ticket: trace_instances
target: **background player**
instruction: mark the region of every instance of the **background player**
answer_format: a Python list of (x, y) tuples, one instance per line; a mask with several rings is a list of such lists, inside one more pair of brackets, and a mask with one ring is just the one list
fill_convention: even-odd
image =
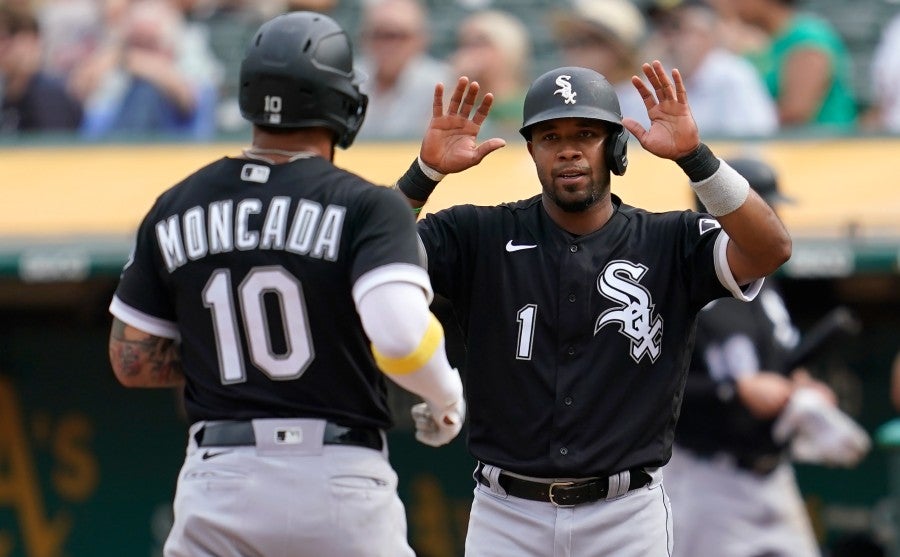
[(430, 445), (446, 444), (459, 432), (464, 416), (461, 381), (446, 359), (442, 327), (427, 309), (432, 287), (420, 262), (413, 221), (404, 198), (388, 188), (378, 187), (333, 165), (334, 145), (345, 148), (352, 144), (366, 111), (366, 97), (358, 91), (349, 39), (333, 20), (317, 13), (295, 12), (264, 23), (249, 46), (241, 67), (240, 109), (253, 125), (253, 144), (239, 157), (220, 158), (161, 195), (140, 226), (135, 249), (110, 306), (114, 318), (109, 345), (111, 363), (118, 379), (127, 387), (183, 387), (191, 434), (175, 497), (175, 522), (164, 549), (167, 556), (236, 555), (296, 556), (355, 555), (394, 557), (414, 554), (407, 543), (405, 511), (396, 493), (397, 477), (388, 460), (383, 430), (391, 425), (382, 370), (397, 383), (422, 397), (436, 424), (421, 418), (417, 438)]
[[(534, 80), (525, 98), (522, 132), (543, 190), (529, 199), (488, 208), (462, 204), (427, 216), (418, 225), (435, 291), (451, 301), (466, 340), (466, 391), (470, 409), (469, 450), (479, 462), (465, 548), (468, 556), (550, 555), (638, 557), (671, 556), (671, 514), (659, 467), (667, 462), (690, 352), (690, 341), (697, 312), (711, 299), (730, 296), (747, 301), (757, 295), (760, 279), (788, 259), (792, 243), (779, 219), (743, 178), (701, 143), (677, 69), (670, 79), (661, 62), (642, 65), (649, 87), (637, 75), (633, 79), (652, 123), (649, 130), (621, 114), (614, 89), (602, 75), (584, 68), (563, 66)], [(461, 77), (444, 114), (442, 86), (435, 89), (433, 117), (417, 160), (397, 183), (415, 207), (423, 204), (442, 174), (465, 170), (505, 143), (495, 137), (478, 145), (475, 138), (491, 104), (489, 94), (470, 119), (478, 86)], [(676, 161), (688, 175), (696, 192), (720, 221), (690, 211), (653, 213), (629, 206), (610, 192), (610, 175), (626, 171), (626, 127), (652, 155)]]
[[(754, 302), (743, 304), (724, 299), (711, 303), (699, 314), (696, 337), (672, 458), (664, 471), (675, 514), (675, 555), (730, 557), (753, 557), (761, 555), (801, 557), (821, 554), (799, 490), (786, 446), (777, 442), (772, 430), (798, 386), (814, 387), (834, 405), (835, 395), (827, 385), (813, 379), (804, 371), (784, 370), (790, 352), (800, 341), (800, 334), (793, 323), (774, 279), (769, 278)], [(774, 168), (759, 159), (739, 158), (727, 160), (772, 207), (789, 200), (780, 193)]]

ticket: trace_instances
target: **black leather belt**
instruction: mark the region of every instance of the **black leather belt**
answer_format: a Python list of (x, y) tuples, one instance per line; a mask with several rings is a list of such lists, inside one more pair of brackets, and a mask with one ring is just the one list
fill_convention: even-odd
[[(252, 421), (208, 422), (194, 434), (198, 447), (249, 446), (255, 445), (255, 436)], [(354, 445), (381, 451), (383, 446), (380, 430), (372, 428), (352, 428), (338, 425), (331, 422), (326, 422), (323, 434), (323, 444), (330, 445)]]
[[(571, 506), (598, 501), (607, 497), (609, 488), (608, 478), (601, 478), (576, 482), (569, 481), (545, 482), (530, 481), (501, 472), (499, 476), (499, 485), (510, 495), (525, 499), (552, 503), (557, 506)], [(631, 469), (629, 491), (648, 485), (652, 480), (651, 476), (643, 469)], [(483, 465), (479, 463), (476, 470), (476, 477), (481, 484), (489, 486), (488, 480), (484, 478), (481, 472)]]

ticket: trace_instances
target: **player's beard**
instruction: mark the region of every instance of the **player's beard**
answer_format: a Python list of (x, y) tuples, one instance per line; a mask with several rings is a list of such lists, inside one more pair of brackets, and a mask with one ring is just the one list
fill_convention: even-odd
[(550, 197), (554, 204), (567, 213), (578, 213), (586, 211), (600, 199), (600, 197), (596, 192), (591, 191), (589, 196), (580, 200), (565, 201), (558, 198), (551, 191)]
[(609, 188), (609, 180), (604, 183), (592, 182), (586, 196), (579, 199), (563, 199), (558, 195), (555, 187), (544, 187), (544, 194), (558, 207), (564, 212), (569, 213), (577, 213), (584, 212), (604, 198)]

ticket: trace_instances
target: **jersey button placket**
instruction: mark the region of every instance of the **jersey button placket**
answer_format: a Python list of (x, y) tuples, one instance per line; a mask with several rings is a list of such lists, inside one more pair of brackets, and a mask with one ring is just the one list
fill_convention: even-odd
[(565, 456), (568, 454), (568, 450), (567, 447), (562, 447), (559, 449), (559, 453), (563, 456)]
[(575, 253), (577, 252), (579, 248), (577, 244), (573, 244), (569, 246), (569, 250), (571, 253)]

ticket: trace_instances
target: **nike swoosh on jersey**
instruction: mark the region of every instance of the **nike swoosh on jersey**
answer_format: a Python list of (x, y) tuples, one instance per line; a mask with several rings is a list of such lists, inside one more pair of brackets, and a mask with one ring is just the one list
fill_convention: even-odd
[(214, 452), (207, 450), (202, 455), (202, 460), (205, 460), (231, 452), (232, 451), (222, 451)]
[(509, 240), (506, 245), (505, 248), (507, 252), (514, 252), (522, 250), (532, 249), (537, 247), (537, 245), (525, 244), (514, 244), (512, 240)]

